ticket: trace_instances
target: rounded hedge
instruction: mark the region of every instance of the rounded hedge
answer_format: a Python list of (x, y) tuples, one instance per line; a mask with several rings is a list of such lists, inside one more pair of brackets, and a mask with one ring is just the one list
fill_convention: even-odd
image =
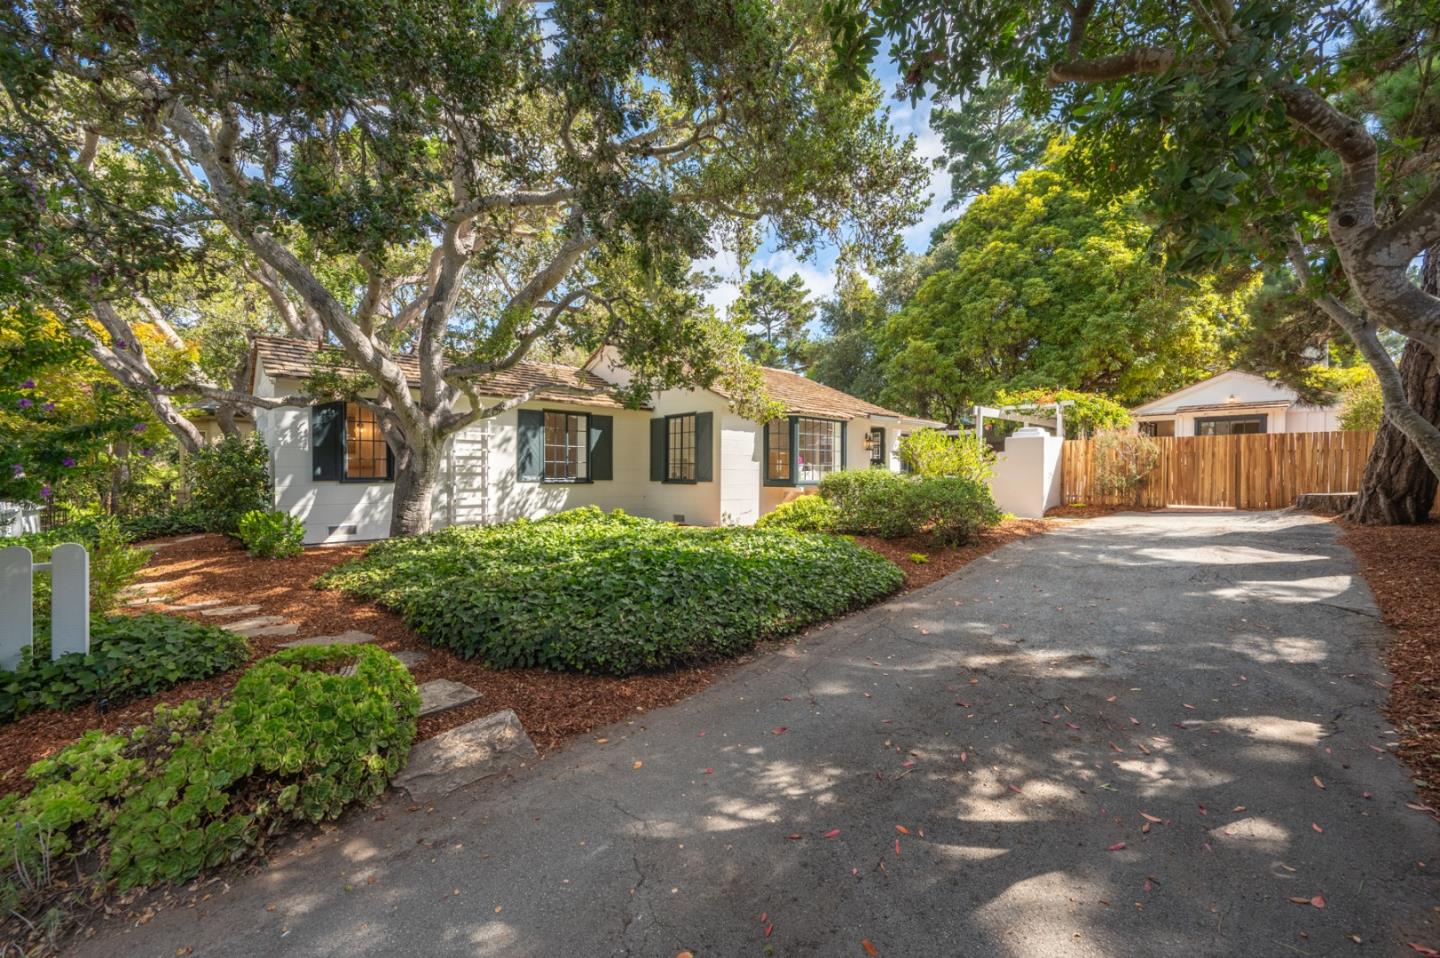
[(431, 642), (497, 667), (536, 666), (623, 675), (732, 656), (752, 647), (760, 639), (780, 635), (877, 600), (899, 588), (904, 576), (896, 566), (869, 550), (836, 537), (740, 527), (710, 528), (685, 527), (586, 507), (536, 521), (521, 520), (489, 528), (459, 528), (376, 544), (364, 557), (328, 572), (319, 582), (376, 601), (401, 613), (410, 627)]
[[(0, 875), (0, 906), (20, 910), (51, 901), (58, 889), (33, 885), (48, 863), (60, 880), (81, 872), (84, 886), (112, 884), (121, 891), (136, 886), (187, 880), (205, 868), (241, 856), (290, 821), (319, 822), (378, 795), (403, 765), (415, 736), (419, 696), (409, 671), (390, 654), (373, 646), (298, 647), (267, 658), (244, 674), (227, 700), (191, 700), (176, 707), (157, 707), (150, 724), (126, 734), (89, 733), (54, 756), (36, 763), (27, 771), (33, 791), (0, 799), (0, 859), (20, 866)], [(32, 876), (30, 887), (19, 877)]]

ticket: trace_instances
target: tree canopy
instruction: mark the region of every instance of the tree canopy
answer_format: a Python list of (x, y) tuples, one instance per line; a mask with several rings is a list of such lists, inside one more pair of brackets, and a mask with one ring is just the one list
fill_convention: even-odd
[[(57, 315), (103, 365), (173, 423), (175, 394), (259, 407), (285, 402), (243, 394), (198, 363), (168, 363), (182, 339), (151, 351), (133, 334), (136, 323), (163, 329), (169, 320), (149, 294), (188, 272), (244, 278), (292, 335), (331, 338), (361, 375), (327, 382), (373, 408), (397, 460), (393, 533), (425, 529), (443, 442), (456, 431), (523, 401), (485, 402), (475, 381), (521, 361), (536, 342), (589, 347), (608, 340), (635, 374), (634, 390), (725, 379), (738, 396), (755, 395), (759, 377), (741, 361), (739, 336), (704, 307), (692, 265), (722, 240), (743, 253), (764, 238), (804, 256), (823, 240), (864, 261), (894, 255), (900, 229), (918, 216), (924, 168), (887, 126), (875, 83), (842, 84), (830, 76), (829, 41), (812, 0), (522, 4), (459, 0), (300, 4), (262, 0), (238, 6), (178, 0), (85, 7), (52, 0), (20, 0), (0, 16), (8, 52), (1, 62), (0, 296)], [(413, 382), (395, 359), (412, 351), (422, 372)]]
[(732, 307), (731, 318), (742, 326), (745, 332), (745, 354), (751, 360), (762, 365), (802, 370), (808, 362), (809, 335), (807, 328), (815, 313), (815, 306), (801, 276), (797, 273), (784, 280), (767, 269), (750, 274), (742, 287), (739, 297)]
[(1433, 82), (1440, 9), (1427, 0), (1297, 0), (1237, 5), (1225, 0), (1173, 4), (1159, 0), (981, 0), (959, 4), (941, 0), (907, 0), (864, 6), (854, 0), (832, 0), (826, 7), (842, 74), (852, 76), (878, 54), (883, 37), (915, 96), (931, 88), (943, 96), (971, 95), (997, 81), (1014, 84), (1030, 117), (1062, 123), (1077, 139), (1066, 163), (1078, 180), (1118, 198), (1140, 189), (1160, 222), (1158, 234), (1177, 269), (1260, 262), (1286, 275), (1291, 283), (1347, 334), (1378, 375), (1387, 415), (1440, 475), (1440, 428), (1410, 406), (1396, 365), (1379, 336), (1388, 327), (1440, 356), (1440, 298), (1420, 288), (1414, 260), (1440, 239), (1440, 93)]
[(1186, 284), (1171, 283), (1148, 247), (1149, 228), (1136, 214), (1132, 203), (1095, 197), (1052, 169), (1022, 172), (1013, 184), (997, 186), (973, 201), (929, 256), (928, 273), (911, 299), (887, 324), (886, 397), (898, 406), (954, 422), (975, 403), (992, 401), (1001, 391), (1070, 389), (1105, 394), (1131, 405), (1198, 380), (1225, 366), (1226, 330), (1243, 321), (1246, 284), (1230, 291), (1209, 276)]

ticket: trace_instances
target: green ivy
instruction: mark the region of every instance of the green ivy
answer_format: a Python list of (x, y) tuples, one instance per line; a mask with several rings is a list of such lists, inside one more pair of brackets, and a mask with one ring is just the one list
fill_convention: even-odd
[(239, 521), (239, 536), (252, 556), (264, 558), (284, 558), (300, 554), (303, 550), (304, 525), (299, 519), (287, 513), (278, 511), (253, 510), (244, 514)]
[(156, 538), (209, 531), (204, 514), (195, 506), (175, 507), (163, 512), (127, 517), (121, 520), (121, 526), (133, 541), (143, 541)]
[(51, 661), (49, 637), (41, 634), (14, 672), (0, 670), (0, 722), (8, 722), (39, 708), (66, 709), (104, 698), (111, 705), (166, 689), (186, 680), (205, 678), (243, 664), (248, 654), (245, 640), (231, 632), (178, 617), (155, 614), (133, 616), (91, 617), (91, 650), (86, 654), (72, 653)]
[(521, 520), (489, 528), (459, 528), (376, 544), (363, 558), (330, 570), (319, 583), (369, 598), (400, 612), (409, 626), (431, 642), (497, 667), (539, 666), (623, 675), (736, 655), (763, 638), (780, 635), (874, 601), (896, 590), (904, 579), (898, 568), (873, 552), (834, 537), (763, 529), (684, 527), (586, 507), (536, 521)]
[[(379, 795), (403, 764), (415, 737), (419, 698), (411, 673), (385, 650), (367, 646), (320, 646), (288, 650), (261, 661), (241, 678), (227, 701), (192, 700), (175, 707), (157, 707), (150, 724), (123, 735), (95, 731), (26, 771), (33, 790), (0, 799), (0, 860), (15, 864), (0, 876), (0, 906), (20, 910), (45, 904), (77, 871), (84, 881), (73, 892), (112, 886), (122, 891), (138, 886), (187, 880), (207, 867), (238, 858), (292, 821), (319, 822)], [(39, 881), (49, 860), (51, 886)]]

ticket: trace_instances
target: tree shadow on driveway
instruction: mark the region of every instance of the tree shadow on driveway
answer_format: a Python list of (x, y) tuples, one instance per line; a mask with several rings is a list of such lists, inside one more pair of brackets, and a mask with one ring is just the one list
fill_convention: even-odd
[(1386, 633), (1331, 524), (1283, 514), (1109, 516), (1005, 547), (950, 578), (815, 632), (684, 702), (601, 732), (512, 780), (487, 783), (415, 811), (393, 796), (379, 815), (356, 816), (328, 842), (192, 909), (164, 913), (142, 929), (83, 945), (78, 953), (198, 954), (555, 956), (865, 955), (864, 940), (885, 956), (1410, 955), (1409, 941), (1439, 948), (1432, 871), (1438, 833), (1389, 750), (1393, 734), (1379, 714), (1386, 679), (1375, 651)]

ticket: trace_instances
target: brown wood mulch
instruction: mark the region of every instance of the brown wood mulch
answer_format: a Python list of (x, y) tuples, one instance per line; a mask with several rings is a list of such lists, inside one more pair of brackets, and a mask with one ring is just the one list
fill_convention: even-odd
[(1411, 769), (1427, 804), (1440, 808), (1440, 521), (1411, 526), (1367, 526), (1338, 520), (1342, 530), (1342, 541), (1356, 554), (1362, 571), (1393, 634), (1384, 651), (1392, 678), (1386, 714), (1400, 733), (1398, 753)]
[[(429, 645), (406, 627), (398, 615), (341, 592), (310, 587), (316, 576), (364, 552), (364, 545), (308, 548), (301, 556), (279, 560), (252, 559), (236, 541), (216, 534), (162, 546), (141, 573), (138, 582), (167, 582), (165, 603), (118, 609), (123, 613), (157, 611), (186, 616), (211, 625), (259, 615), (276, 615), (302, 626), (294, 636), (251, 637), (251, 664), (294, 638), (339, 634), (351, 628), (376, 635), (376, 644), (390, 651), (414, 650), (427, 656), (411, 669), (418, 684), (441, 677), (467, 684), (482, 694), (474, 703), (426, 717), (419, 722), (418, 738), (428, 738), (499, 709), (513, 708), (542, 756), (570, 738), (690, 696), (739, 664), (730, 662), (624, 678), (523, 669), (496, 670)], [(156, 705), (227, 694), (244, 671), (244, 666), (207, 679), (187, 682), (162, 693), (129, 701), (102, 714), (94, 704), (67, 711), (42, 710), (0, 727), (0, 795), (28, 788), (23, 773), (33, 762), (53, 754), (91, 729), (113, 731), (143, 723)], [(857, 541), (894, 561), (905, 572), (905, 592), (933, 582), (1000, 546), (1055, 526), (1048, 520), (1013, 520), (985, 532), (975, 543), (956, 549), (935, 548), (924, 536), (893, 540), (860, 537)], [(231, 605), (258, 605), (260, 610), (240, 616), (206, 617), (200, 610), (177, 612), (170, 605), (216, 601)], [(909, 557), (921, 552), (928, 558), (922, 565)]]
[[(921, 535), (891, 539), (857, 536), (855, 541), (891, 560), (903, 571), (905, 580), (902, 590), (906, 592), (925, 586), (957, 571), (973, 560), (1018, 539), (1045, 532), (1055, 527), (1055, 523), (1041, 519), (1013, 519), (986, 530), (973, 542), (963, 547), (951, 548), (935, 547), (927, 536)], [(925, 562), (915, 562), (915, 555), (925, 555)]]

